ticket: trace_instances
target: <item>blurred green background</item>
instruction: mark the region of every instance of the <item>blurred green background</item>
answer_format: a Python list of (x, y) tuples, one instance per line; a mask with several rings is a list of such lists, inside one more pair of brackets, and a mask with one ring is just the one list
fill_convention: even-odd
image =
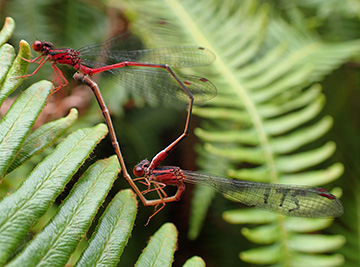
[[(67, 47), (76, 48), (101, 42), (112, 36), (127, 30), (134, 24), (159, 19), (153, 7), (165, 5), (160, 1), (133, 1), (39, 0), (32, 1), (22, 0), (0, 1), (1, 24), (6, 16), (11, 16), (16, 21), (16, 28), (10, 43), (16, 47), (22, 38), (32, 44), (33, 40), (50, 41), (57, 47)], [(347, 243), (336, 251), (344, 256), (347, 266), (356, 266), (360, 265), (359, 252), (359, 223), (360, 203), (359, 199), (360, 119), (360, 56), (354, 52), (349, 58), (320, 81), (326, 98), (326, 103), (321, 115), (331, 115), (334, 120), (333, 128), (318, 143), (323, 144), (324, 140), (333, 140), (337, 146), (335, 153), (323, 166), (342, 161), (345, 167), (344, 175), (334, 183), (343, 189), (342, 201), (345, 207), (346, 216), (335, 220), (334, 224), (324, 231), (328, 233), (346, 235)], [(149, 237), (163, 223), (169, 221), (174, 222), (179, 232), (178, 250), (175, 255), (174, 266), (181, 266), (191, 255), (198, 255), (204, 258), (209, 266), (258, 266), (242, 262), (239, 258), (239, 252), (257, 246), (243, 237), (238, 226), (227, 223), (221, 217), (222, 212), (239, 206), (216, 195), (198, 238), (190, 241), (187, 235), (189, 227), (192, 187), (189, 186), (180, 202), (166, 205), (165, 209), (156, 216), (146, 228), (142, 226), (153, 212), (152, 208), (140, 206), (135, 228), (124, 255), (121, 259), (121, 266), (132, 266)], [(144, 158), (150, 158), (173, 140), (182, 132), (186, 111), (165, 106), (149, 106), (141, 98), (129, 94), (112, 81), (101, 77), (99, 84), (110, 109), (125, 160), (130, 171), (135, 164)], [(269, 10), (269, 21), (273, 17), (280, 18), (299, 30), (305, 29), (315, 35), (319, 40), (329, 43), (343, 43), (360, 40), (360, 1), (339, 1), (283, 1), (258, 1), (257, 8), (265, 4)], [(81, 117), (76, 127), (89, 126), (102, 122), (102, 118), (95, 102), (91, 98), (91, 92), (81, 92), (77, 98), (72, 96), (78, 89), (78, 85), (71, 78), (74, 71), (70, 68), (64, 67), (62, 69), (71, 84), (52, 96), (53, 100), (56, 104), (56, 111), (44, 111), (46, 115), (39, 124), (65, 115), (73, 105), (80, 110)], [(176, 165), (184, 169), (197, 170), (197, 153), (194, 147), (200, 141), (192, 134), (165, 160), (164, 165)], [(34, 82), (43, 79), (53, 80), (52, 69), (47, 65), (36, 75), (24, 81), (20, 91), (25, 89)], [(105, 139), (92, 154), (92, 161), (114, 154), (109, 139)], [(236, 12), (236, 5), (227, 0), (220, 4), (215, 1), (199, 1), (204, 13), (222, 5), (229, 5)], [(208, 75), (204, 70), (200, 73), (214, 82), (219, 92), (223, 89), (212, 69)], [(112, 193), (129, 186), (119, 177)], [(201, 124), (201, 118), (194, 116), (191, 127), (192, 131)], [(238, 35), (247, 35), (245, 31), (238, 31)], [(31, 66), (29, 73), (37, 66)]]

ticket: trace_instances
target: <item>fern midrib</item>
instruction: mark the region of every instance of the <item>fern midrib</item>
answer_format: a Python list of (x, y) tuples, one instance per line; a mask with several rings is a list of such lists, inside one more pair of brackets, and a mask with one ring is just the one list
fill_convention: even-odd
[[(38, 262), (38, 265), (41, 265), (41, 263), (46, 263), (51, 256), (51, 251), (56, 251), (56, 243), (59, 242), (59, 239), (63, 234), (65, 232), (71, 228), (71, 223), (74, 218), (76, 218), (83, 208), (83, 204), (89, 195), (91, 195), (97, 187), (97, 183), (100, 178), (90, 181), (91, 184), (86, 193), (81, 198), (78, 202), (75, 208), (70, 217), (66, 219), (67, 221), (64, 227), (62, 227), (61, 231), (56, 233), (56, 236), (50, 242), (45, 252), (41, 258)], [(59, 212), (53, 217), (54, 224), (49, 224), (46, 226), (52, 229), (52, 225), (53, 225), (61, 221), (61, 212), (62, 212), (61, 208), (66, 205), (67, 201), (63, 203), (65, 204), (59, 207)], [(98, 177), (102, 177), (102, 174), (107, 174), (109, 166), (107, 166), (101, 170), (97, 176)], [(72, 195), (71, 193), (67, 199), (70, 201)], [(65, 211), (64, 218), (68, 213), (68, 211)], [(56, 223), (57, 217), (58, 214), (60, 218)], [(81, 222), (76, 222), (79, 224)], [(85, 182), (89, 183), (89, 181)]]
[[(228, 67), (230, 66), (224, 62), (219, 56), (213, 65), (229, 84), (233, 88), (237, 88), (235, 93), (240, 96), (244, 103), (245, 108), (249, 113), (259, 137), (260, 143), (264, 150), (265, 160), (265, 164), (268, 166), (269, 170), (270, 181), (274, 183), (278, 182), (278, 173), (276, 169), (275, 162), (268, 138), (262, 123), (261, 117), (257, 111), (255, 104), (246, 92), (244, 87), (238, 79), (232, 74), (236, 72)], [(198, 43), (216, 52), (215, 48), (203, 34), (200, 30), (197, 25), (178, 1), (174, 0), (167, 0), (169, 6), (187, 28), (192, 30), (188, 31), (192, 38)], [(283, 217), (279, 221), (280, 231), (283, 242), (283, 250), (285, 254), (289, 255), (289, 249), (287, 243), (283, 240), (288, 240)], [(290, 258), (287, 256), (285, 259), (285, 264), (289, 266)]]
[[(210, 44), (208, 40), (204, 35), (202, 31), (199, 29), (198, 24), (197, 25), (189, 14), (191, 14), (185, 10), (183, 6), (179, 1), (175, 0), (165, 0), (168, 4), (169, 8), (173, 11), (173, 14), (176, 14), (179, 19), (182, 23), (184, 27), (188, 30), (187, 32), (192, 38), (195, 42), (196, 44), (200, 44), (205, 47), (211, 49), (209, 48), (213, 48)], [(213, 49), (210, 50), (214, 51)]]
[[(235, 92), (240, 98), (244, 100), (244, 104), (245, 108), (249, 113), (259, 137), (260, 143), (264, 150), (265, 160), (267, 166), (269, 167), (270, 181), (274, 183), (278, 182), (278, 176), (273, 155), (268, 138), (262, 123), (261, 117), (257, 111), (255, 104), (250, 98), (241, 82), (234, 76), (235, 70), (230, 69), (228, 64), (223, 61), (221, 57), (218, 57), (213, 65), (229, 84), (233, 88), (237, 89)], [(173, 11), (173, 13), (177, 15), (187, 29), (192, 38), (198, 43), (216, 52), (215, 48), (204, 35), (187, 11), (183, 7), (177, 0), (167, 0), (169, 6)]]
[[(238, 80), (235, 75), (236, 71), (227, 64), (225, 58), (218, 57), (213, 65), (217, 70), (217, 71), (227, 82), (234, 89), (234, 93), (240, 97), (243, 102), (244, 106), (253, 122), (253, 126), (257, 132), (259, 140), (259, 146), (263, 147), (265, 160), (264, 164), (266, 164), (269, 170), (269, 178), (271, 182), (278, 183), (279, 175), (275, 163), (275, 156), (270, 147), (270, 140), (264, 128), (263, 122), (261, 117), (257, 110), (256, 104), (246, 92), (245, 87), (241, 80)], [(217, 52), (216, 46), (212, 46), (210, 42), (199, 29), (197, 25), (189, 13), (178, 0), (166, 0), (170, 8), (179, 19), (187, 30), (192, 39), (203, 46), (208, 48), (215, 52)], [(288, 62), (290, 61), (294, 63), (291, 67), (296, 68), (298, 64), (303, 64), (302, 59), (304, 59), (321, 46), (321, 42), (316, 42), (312, 41), (296, 51), (296, 52), (289, 55)], [(283, 216), (279, 215), (278, 221), (280, 229), (282, 248), (282, 253), (284, 253), (284, 266), (291, 266), (292, 261), (290, 248), (288, 243), (289, 239), (288, 230), (285, 226), (285, 219)], [(222, 53), (217, 53), (215, 54), (219, 55)]]
[[(27, 100), (27, 101), (23, 106), (20, 113), (18, 113), (17, 119), (12, 124), (6, 131), (6, 134), (2, 137), (1, 138), (2, 141), (7, 140), (8, 140), (10, 135), (14, 134), (13, 131), (17, 132), (16, 131), (16, 129), (21, 121), (21, 119), (24, 114), (24, 113), (28, 112), (27, 107), (32, 104), (34, 98), (39, 98), (39, 96), (43, 91), (42, 87), (41, 89), (40, 87), (33, 96)], [(8, 166), (9, 168), (16, 158), (17, 157), (13, 157), (11, 161), (12, 162), (9, 162)], [(5, 170), (1, 177), (5, 176), (6, 174), (6, 170)], [(17, 152), (15, 150), (15, 154), (19, 152), (20, 147), (19, 147)], [(45, 104), (45, 102), (40, 105), (44, 106)]]
[[(68, 151), (53, 169), (51, 168), (48, 169), (48, 173), (43, 177), (41, 182), (38, 186), (37, 190), (33, 191), (30, 196), (26, 197), (26, 199), (19, 205), (14, 213), (9, 216), (8, 217), (6, 222), (1, 226), (0, 231), (1, 232), (4, 227), (8, 222), (12, 222), (12, 219), (21, 211), (22, 211), (23, 207), (31, 201), (33, 201), (35, 195), (38, 191), (42, 189), (45, 183), (48, 182), (49, 177), (51, 177), (58, 169), (62, 167), (62, 163), (66, 162), (67, 161), (70, 154), (75, 152), (73, 151), (76, 150), (76, 146), (80, 144), (82, 140), (87, 140), (85, 139), (89, 136), (87, 134), (83, 135), (80, 140), (76, 140), (78, 141), (70, 151)], [(34, 168), (32, 172), (29, 174), (28, 178), (32, 175), (35, 170), (36, 172), (36, 168)], [(46, 159), (46, 157), (43, 161), (43, 163)], [(25, 183), (28, 180), (25, 180), (24, 185)]]
[[(118, 229), (118, 225), (120, 224), (121, 216), (124, 212), (129, 212), (127, 207), (131, 206), (131, 204), (132, 198), (125, 198), (120, 208), (116, 213), (118, 215), (116, 216), (117, 220), (115, 223), (111, 222), (107, 217), (107, 222), (110, 226), (104, 238), (106, 242), (104, 242), (104, 244), (101, 249), (102, 253), (99, 253), (94, 262), (97, 266), (102, 264), (101, 258), (104, 254), (111, 253), (109, 244), (114, 242), (112, 239), (116, 236), (116, 232)], [(109, 205), (107, 209), (106, 214), (111, 212), (111, 208), (114, 203), (114, 201), (113, 200)], [(101, 226), (105, 218), (104, 216), (100, 223), (99, 221), (98, 227), (98, 231), (96, 234), (101, 231)], [(119, 246), (122, 246), (120, 245), (126, 241), (123, 240), (118, 240)], [(96, 242), (94, 241), (98, 235), (94, 235), (94, 238), (91, 239), (91, 241)], [(89, 248), (90, 246), (90, 240), (89, 242)], [(117, 201), (116, 197), (115, 201)]]

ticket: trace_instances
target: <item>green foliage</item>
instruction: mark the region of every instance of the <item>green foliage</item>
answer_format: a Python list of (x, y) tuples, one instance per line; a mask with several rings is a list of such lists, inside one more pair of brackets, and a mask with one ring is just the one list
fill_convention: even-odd
[[(27, 160), (36, 155), (52, 144), (56, 140), (63, 135), (68, 128), (74, 123), (77, 118), (77, 114), (78, 114), (76, 109), (71, 109), (69, 115), (66, 117), (43, 125), (27, 136), (25, 140), (22, 144), (21, 150), (17, 153), (16, 157), (6, 171), (7, 174), (11, 172), (22, 164)], [(37, 87), (34, 88), (38, 89)]]
[[(62, 266), (66, 265), (89, 266), (116, 266), (132, 231), (137, 211), (137, 203), (134, 193), (129, 190), (120, 191), (114, 198), (103, 213), (99, 221), (94, 220), (120, 171), (118, 160), (115, 156), (95, 162), (83, 173), (59, 207), (55, 202), (60, 194), (66, 194), (65, 188), (69, 189), (69, 182), (78, 171), (95, 147), (107, 133), (106, 125), (100, 124), (91, 128), (78, 129), (70, 134), (57, 145), (55, 149), (36, 165), (26, 177), (21, 177), (22, 183), (17, 188), (13, 189), (11, 181), (13, 173), (26, 167), (26, 162), (56, 142), (75, 121), (78, 113), (74, 108), (67, 117), (43, 125), (31, 133), (31, 129), (45, 104), (53, 85), (47, 81), (40, 81), (27, 88), (15, 101), (0, 122), (0, 175), (2, 179), (1, 189), (4, 196), (0, 202), (0, 266)], [(177, 233), (175, 226), (171, 224), (165, 224), (156, 233), (138, 260), (137, 266), (148, 266), (147, 262), (152, 262), (152, 266), (170, 266), (176, 249)], [(29, 45), (22, 40), (18, 57), (13, 56), (14, 49), (6, 43), (0, 47), (0, 51), (9, 51), (3, 59), (9, 61), (1, 62), (2, 81), (0, 92), (3, 101), (21, 82), (22, 78), (17, 77), (26, 74), (28, 62), (21, 59), (29, 57)], [(0, 34), (0, 40), (7, 40), (13, 29), (13, 19), (7, 18), (7, 24)], [(91, 238), (87, 243), (85, 236), (91, 225), (96, 226)], [(30, 234), (34, 235), (31, 241), (27, 241)], [(15, 190), (10, 193), (6, 190)], [(85, 242), (85, 246), (79, 245)]]
[[(5, 98), (18, 87), (21, 83), (23, 79), (17, 77), (26, 74), (28, 67), (28, 62), (22, 59), (30, 59), (30, 49), (28, 45), (25, 41), (21, 41), (19, 46), (20, 50), (16, 58), (14, 60), (15, 54), (14, 48), (7, 44), (1, 45), (1, 57), (2, 61), (1, 63), (0, 80), (2, 83), (0, 94), (0, 104), (2, 104)], [(11, 18), (7, 18), (4, 27), (1, 31), (0, 35), (2, 40), (5, 41), (9, 38), (12, 31), (14, 27), (14, 22)]]
[(0, 36), (1, 36), (0, 43), (1, 47), (4, 43), (6, 43), (9, 38), (10, 38), (13, 31), (15, 27), (15, 23), (13, 19), (9, 17), (8, 16), (5, 20), (5, 22), (3, 28), (1, 29)]
[(88, 244), (88, 246), (84, 251), (80, 259), (76, 264), (76, 266), (116, 266), (118, 260), (122, 253), (131, 232), (134, 222), (137, 207), (134, 194), (129, 190), (118, 192), (103, 215), (98, 225), (96, 230)]
[(49, 82), (40, 82), (31, 87), (17, 99), (10, 110), (6, 114), (2, 120), (0, 129), (1, 133), (1, 147), (0, 152), (3, 159), (0, 166), (0, 172), (3, 174), (15, 159), (10, 155), (18, 153), (25, 138), (27, 136), (35, 122), (36, 117), (38, 116), (45, 104), (46, 97), (47, 97), (52, 86)]
[(195, 256), (186, 261), (184, 265), (182, 266), (185, 267), (204, 267), (206, 266), (204, 261), (199, 257)]
[[(297, 23), (293, 25), (284, 20), (275, 12), (271, 13), (268, 5), (253, 1), (164, 1), (160, 8), (152, 1), (127, 2), (138, 12), (145, 10), (153, 17), (168, 18), (178, 24), (184, 37), (181, 43), (195, 43), (208, 48), (215, 52), (217, 59), (209, 73), (219, 73), (216, 77), (206, 74), (219, 88), (218, 96), (205, 106), (194, 110), (195, 114), (205, 119), (202, 127), (195, 130), (195, 134), (203, 141), (203, 145), (198, 148), (199, 162), (205, 172), (220, 174), (234, 178), (264, 182), (312, 185), (323, 185), (334, 181), (344, 172), (342, 163), (324, 164), (335, 152), (335, 143), (330, 141), (323, 143), (315, 142), (327, 133), (333, 122), (331, 117), (320, 115), (325, 103), (325, 99), (318, 82), (352, 56), (359, 53), (359, 41), (328, 43), (304, 26), (300, 11), (293, 9), (292, 18)], [(243, 228), (243, 234), (251, 241), (263, 245), (263, 247), (241, 252), (240, 259), (255, 264), (281, 264), (285, 266), (302, 265), (333, 266), (341, 265), (344, 260), (343, 255), (331, 253), (344, 245), (345, 239), (340, 235), (329, 236), (325, 235), (314, 236), (305, 234), (314, 231), (320, 231), (331, 224), (331, 220), (318, 219), (286, 218), (257, 210), (251, 212), (246, 209), (224, 212), (224, 218), (230, 222), (240, 224), (262, 224), (256, 228)], [(191, 222), (190, 236), (194, 238), (198, 233), (213, 194), (208, 194), (209, 189), (198, 189), (194, 198)], [(332, 192), (340, 197), (342, 192), (336, 187)], [(315, 246), (301, 246), (311, 241)]]
[(151, 239), (148, 245), (145, 249), (143, 253), (139, 258), (135, 265), (140, 267), (155, 266), (171, 266), (173, 259), (173, 254), (176, 248), (177, 231), (174, 225), (169, 223), (163, 225)]
[[(342, 218), (342, 227), (332, 220), (293, 218), (287, 218), (253, 209), (236, 210), (227, 208), (223, 215), (224, 220), (232, 224), (246, 224), (240, 231), (249, 242), (238, 239), (236, 244), (225, 241), (217, 219), (217, 228), (212, 231), (216, 239), (206, 242), (221, 250), (213, 258), (235, 249), (242, 260), (254, 264), (292, 266), (332, 266), (344, 264), (344, 257), (356, 267), (359, 261), (359, 229), (357, 220), (358, 204), (358, 164), (359, 155), (353, 149), (358, 146), (358, 133), (353, 127), (359, 124), (357, 118), (352, 121), (347, 118), (359, 108), (341, 102), (340, 94), (348, 94), (348, 99), (356, 99), (358, 88), (351, 93), (346, 86), (347, 72), (339, 74), (331, 86), (317, 84), (350, 58), (359, 54), (359, 37), (358, 6), (355, 1), (315, 1), (267, 1), (171, 0), (105, 1), (88, 4), (82, 1), (63, 1), (57, 6), (43, 0), (32, 3), (28, 1), (14, 0), (8, 6), (15, 10), (25, 8), (16, 19), (25, 21), (17, 35), (23, 39), (26, 33), (30, 39), (50, 40), (57, 44), (77, 47), (98, 41), (106, 27), (105, 10), (111, 6), (122, 10), (133, 24), (140, 23), (142, 33), (149, 35), (150, 46), (162, 46), (192, 44), (207, 47), (216, 53), (217, 61), (210, 66), (197, 71), (209, 79), (218, 87), (218, 96), (203, 107), (194, 109), (194, 113), (203, 118), (203, 124), (194, 131), (202, 143), (197, 148), (199, 166), (205, 172), (241, 179), (264, 182), (315, 185), (324, 185), (340, 198), (343, 190), (327, 184), (335, 181), (343, 172), (343, 164), (332, 160), (333, 153), (340, 153), (335, 147), (342, 147), (342, 156), (352, 168), (345, 177), (353, 176), (343, 197), (353, 194), (355, 198), (344, 200), (345, 212)], [(158, 149), (154, 133), (169, 124), (169, 113), (161, 111), (152, 118), (148, 113), (145, 119), (142, 112), (127, 117), (130, 123), (119, 126), (118, 134), (129, 135), (133, 144), (146, 150), (150, 145)], [(102, 249), (108, 237), (100, 229), (108, 229), (105, 213), (91, 240), (77, 265), (99, 262), (116, 262), (122, 251), (131, 229), (115, 231), (122, 243), (116, 253), (109, 253), (112, 257), (103, 261)], [(208, 188), (197, 187), (193, 199), (189, 236), (193, 239), (198, 236), (215, 193)], [(7, 162), (4, 175), (23, 164), (21, 153), (30, 159), (34, 149), (38, 152), (52, 143), (50, 134), (47, 140), (27, 150), (25, 144), (31, 135), (25, 134), (26, 138), (17, 155)], [(11, 46), (5, 44), (0, 47), (0, 82), (5, 78), (15, 56)], [(150, 28), (149, 19), (169, 19), (176, 27), (176, 35), (162, 35)], [(339, 114), (337, 130), (328, 133), (333, 124), (333, 117), (326, 115), (334, 104), (333, 114)], [(102, 90), (117, 107), (119, 95), (105, 90), (107, 86), (101, 86)], [(167, 254), (167, 264), (171, 262), (174, 249), (170, 244), (168, 252), (152, 251), (154, 255)], [(336, 99), (326, 106), (322, 87)], [(204, 265), (197, 257), (188, 261), (185, 266)], [(131, 150), (125, 156), (140, 159), (137, 153)], [(213, 214), (223, 202), (214, 202)], [(2, 101), (8, 94), (8, 90), (4, 95), (0, 92)], [(175, 239), (176, 231), (172, 231), (171, 239)], [(249, 250), (253, 243), (260, 245)], [(227, 224), (223, 229), (235, 227)], [(152, 153), (141, 152), (148, 157)], [(18, 252), (13, 249), (11, 257)], [(28, 141), (29, 146), (37, 141)], [(14, 152), (18, 149), (14, 143)], [(336, 234), (330, 235), (331, 230)]]
[[(23, 262), (27, 262), (28, 266), (35, 266), (40, 264), (56, 266), (64, 266), (71, 254), (75, 249), (78, 243), (83, 237), (90, 226), (92, 219), (95, 215), (99, 206), (101, 205), (113, 182), (116, 177), (119, 170), (116, 156), (106, 160), (97, 162), (87, 170), (65, 200), (60, 206), (57, 213), (41, 232), (37, 234), (20, 254), (15, 257), (7, 266), (19, 266)], [(40, 195), (38, 199), (42, 199), (42, 202), (47, 204), (53, 202), (47, 199), (51, 196), (50, 192), (52, 188), (46, 184), (51, 182), (51, 187), (55, 187), (56, 182), (46, 178), (36, 186), (42, 188), (31, 195)], [(59, 150), (64, 145), (70, 146), (66, 141), (70, 142), (79, 141), (79, 145), (87, 146), (81, 141), (89, 137), (82, 135), (78, 140), (73, 140), (71, 135), (56, 149)], [(30, 176), (19, 189), (11, 195), (13, 200), (19, 198), (17, 192), (29, 190), (28, 183)], [(24, 203), (23, 206), (34, 206), (38, 207), (41, 203)], [(29, 215), (30, 211), (17, 209), (17, 212)], [(9, 222), (16, 226), (23, 225), (16, 222)], [(55, 164), (60, 168), (66, 168), (61, 164)], [(92, 133), (100, 131), (94, 129), (90, 129)], [(39, 210), (35, 212), (41, 215), (44, 213)], [(62, 161), (68, 165), (69, 161), (66, 159)], [(26, 190), (21, 190), (24, 185), (27, 185)], [(38, 174), (38, 167), (33, 171)], [(8, 207), (3, 201), (2, 206)], [(66, 157), (70, 159), (74, 161), (73, 157)], [(32, 217), (28, 222), (33, 222)], [(56, 186), (61, 189), (64, 186)], [(43, 195), (41, 191), (48, 193)], [(16, 210), (17, 206), (11, 209)], [(4, 201), (10, 198), (8, 196)], [(53, 251), (57, 251), (56, 255)], [(28, 231), (28, 228), (23, 229)], [(52, 153), (49, 157), (53, 156)], [(58, 158), (63, 159), (63, 157)]]

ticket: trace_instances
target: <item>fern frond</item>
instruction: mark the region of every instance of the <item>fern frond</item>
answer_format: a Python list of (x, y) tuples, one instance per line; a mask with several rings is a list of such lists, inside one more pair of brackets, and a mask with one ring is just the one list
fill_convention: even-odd
[[(81, 266), (116, 266), (133, 229), (137, 208), (135, 194), (129, 190), (118, 193), (104, 212), (99, 222), (94, 219), (119, 173), (119, 164), (116, 156), (97, 161), (88, 168), (73, 187), (69, 182), (78, 171), (95, 147), (108, 132), (104, 123), (90, 128), (79, 129), (70, 134), (53, 149), (44, 159), (39, 159), (35, 168), (25, 162), (53, 144), (73, 124), (77, 117), (77, 111), (73, 109), (67, 117), (43, 125), (30, 134), (35, 121), (45, 105), (48, 96), (53, 86), (49, 81), (40, 81), (27, 88), (15, 101), (0, 121), (0, 176), (1, 180), (0, 189), (2, 197), (0, 203), (0, 265), (15, 266), (35, 266), (39, 265), (56, 266), (74, 265)], [(22, 58), (29, 58), (30, 49), (27, 42), (21, 40), (19, 54), (15, 57), (14, 48), (7, 44), (1, 44), (0, 73), (1, 80), (0, 89), (0, 103), (21, 84), (22, 78), (17, 77), (26, 74), (28, 62)], [(138, 260), (138, 266), (144, 266), (151, 261), (153, 265), (169, 266), (173, 260), (177, 239), (177, 232), (174, 225), (164, 224), (156, 234)], [(7, 23), (0, 33), (0, 39), (3, 43), (9, 38), (14, 28), (14, 21), (8, 17)], [(66, 187), (71, 191), (58, 208), (54, 202)], [(92, 224), (97, 226), (88, 244), (84, 237)], [(34, 236), (31, 241), (27, 241), (32, 233)], [(82, 239), (85, 246), (78, 245)], [(81, 249), (85, 250), (80, 257)], [(77, 246), (79, 251), (74, 252)]]
[[(255, 1), (205, 1), (191, 0), (179, 1), (173, 0), (163, 1), (162, 5), (152, 10), (153, 1), (144, 1), (128, 3), (139, 10), (145, 10), (154, 17), (169, 18), (182, 27), (183, 43), (195, 43), (213, 50), (218, 57), (209, 72), (219, 74), (212, 77), (207, 75), (218, 87), (218, 96), (205, 107), (195, 108), (194, 113), (206, 120), (201, 128), (196, 129), (195, 133), (204, 143), (200, 153), (200, 164), (206, 172), (221, 174), (236, 178), (275, 183), (314, 185), (322, 185), (335, 180), (343, 173), (343, 166), (339, 162), (321, 170), (319, 166), (331, 157), (335, 150), (335, 144), (329, 141), (315, 148), (313, 144), (331, 128), (332, 120), (329, 116), (321, 117), (320, 113), (325, 105), (325, 99), (318, 82), (353, 55), (359, 52), (359, 41), (336, 43), (327, 43), (314, 34), (301, 27), (300, 31), (269, 11), (269, 6)], [(261, 217), (276, 233), (275, 237), (268, 228), (263, 234), (272, 236), (271, 245), (241, 253), (241, 258), (246, 261), (259, 264), (271, 264), (282, 263), (286, 266), (301, 265), (312, 260), (318, 264), (340, 264), (344, 261), (341, 255), (309, 255), (317, 249), (309, 248), (305, 251), (295, 245), (295, 240), (311, 238), (302, 232), (303, 218), (294, 219), (270, 215), (261, 211), (253, 211), (253, 216), (248, 216), (246, 210), (238, 210), (233, 216), (238, 218), (238, 223), (253, 223), (252, 217)], [(344, 244), (344, 239), (340, 236), (319, 236), (318, 241), (314, 241), (319, 247), (325, 238), (329, 244), (322, 252), (330, 253)], [(197, 214), (200, 210), (208, 200), (203, 196), (194, 206)], [(206, 164), (206, 162), (213, 162), (215, 158), (230, 169), (226, 172), (216, 164)], [(324, 220), (305, 221), (314, 227)], [(249, 239), (257, 243), (264, 243), (252, 237), (248, 234)], [(319, 230), (330, 224), (327, 220)], [(341, 190), (334, 190), (341, 196)], [(290, 228), (289, 220), (293, 223)], [(227, 220), (232, 220), (226, 215)]]

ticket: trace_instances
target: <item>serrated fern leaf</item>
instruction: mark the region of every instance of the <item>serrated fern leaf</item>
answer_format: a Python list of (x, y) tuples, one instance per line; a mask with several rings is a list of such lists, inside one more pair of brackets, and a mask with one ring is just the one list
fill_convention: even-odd
[[(317, 147), (312, 144), (323, 136), (332, 126), (332, 118), (319, 116), (325, 104), (325, 99), (317, 82), (353, 55), (359, 52), (359, 41), (336, 43), (326, 43), (310, 32), (294, 27), (269, 11), (270, 7), (265, 4), (261, 5), (256, 1), (202, 1), (188, 0), (182, 1), (168, 0), (152, 11), (152, 1), (140, 1), (141, 6), (131, 2), (137, 9), (148, 10), (155, 17), (168, 18), (178, 23), (184, 36), (182, 43), (195, 43), (208, 48), (215, 52), (217, 59), (209, 72), (219, 74), (214, 76), (207, 75), (218, 87), (218, 96), (206, 106), (194, 109), (194, 113), (206, 120), (201, 128), (196, 129), (195, 133), (204, 143), (199, 161), (204, 171), (242, 179), (274, 183), (313, 185), (323, 185), (335, 180), (342, 174), (343, 164), (337, 163), (324, 169), (317, 167), (331, 157), (335, 150), (335, 143), (328, 141)], [(253, 211), (269, 223), (276, 226), (277, 234), (272, 241), (273, 246), (265, 246), (259, 251), (242, 252), (241, 258), (246, 261), (259, 264), (270, 264), (283, 263), (286, 267), (306, 262), (311, 258), (309, 253), (314, 252), (314, 247), (304, 251), (295, 245), (293, 237), (300, 237), (302, 218), (295, 219), (291, 228), (287, 224), (287, 218), (270, 215), (261, 211)], [(325, 264), (334, 260), (335, 265), (344, 259), (339, 255), (319, 255), (315, 260), (319, 264)], [(342, 246), (344, 240), (335, 236), (328, 239), (328, 245), (322, 252), (330, 252)], [(252, 223), (252, 216), (245, 216), (241, 211), (237, 211), (236, 215), (242, 223)], [(215, 157), (228, 167), (226, 173), (216, 164), (206, 164), (214, 161)], [(198, 211), (206, 201), (202, 198), (195, 205), (196, 214), (205, 214)], [(318, 225), (318, 220), (314, 219), (308, 223)], [(252, 237), (253, 242), (262, 243)], [(319, 240), (328, 238), (322, 235)]]
[[(119, 173), (119, 163), (116, 156), (97, 161), (88, 168), (73, 186), (69, 182), (78, 171), (95, 147), (107, 133), (107, 127), (103, 124), (88, 128), (78, 129), (67, 136), (44, 158), (34, 157), (58, 140), (77, 118), (77, 111), (73, 108), (68, 116), (45, 124), (31, 132), (36, 120), (46, 103), (47, 98), (53, 86), (49, 81), (40, 81), (27, 88), (15, 101), (0, 121), (0, 175), (1, 179), (0, 188), (1, 199), (0, 204), (0, 265), (13, 266), (74, 266), (116, 266), (132, 231), (137, 211), (137, 205), (135, 194), (129, 190), (119, 192), (105, 210), (98, 223), (95, 218)], [(30, 47), (25, 41), (21, 41), (19, 54), (15, 57), (14, 48), (7, 44), (0, 44), (0, 103), (21, 84), (22, 78), (17, 77), (26, 74), (28, 63), (24, 58), (29, 58)], [(146, 266), (149, 261), (158, 266), (170, 266), (173, 260), (177, 239), (177, 230), (172, 224), (165, 224), (154, 236), (146, 249), (139, 258), (137, 266)], [(8, 17), (6, 24), (0, 33), (0, 42), (6, 42), (14, 28), (14, 21)], [(58, 207), (54, 203), (60, 194), (66, 194), (65, 188), (71, 191)], [(89, 242), (84, 238), (92, 223), (96, 228)], [(35, 167), (26, 162), (31, 158), (34, 162), (39, 158)], [(201, 259), (193, 259), (196, 263), (201, 264)], [(30, 234), (34, 237), (29, 241)]]

